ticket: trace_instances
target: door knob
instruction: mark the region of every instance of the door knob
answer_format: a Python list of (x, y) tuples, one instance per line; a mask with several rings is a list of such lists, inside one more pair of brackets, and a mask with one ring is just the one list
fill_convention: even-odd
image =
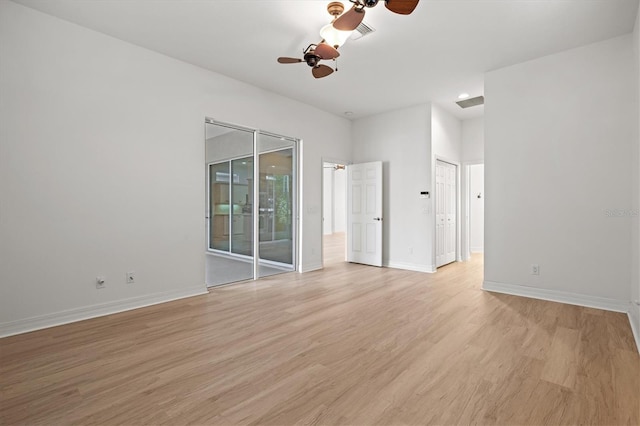
[(372, 219), (376, 221), (380, 221), (383, 219), (379, 217), (375, 217), (375, 218)]

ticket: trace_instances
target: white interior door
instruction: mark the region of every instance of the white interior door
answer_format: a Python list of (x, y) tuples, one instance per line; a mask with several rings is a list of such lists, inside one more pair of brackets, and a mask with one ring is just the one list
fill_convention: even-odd
[(436, 189), (435, 193), (436, 229), (436, 268), (455, 261), (456, 257), (457, 245), (457, 167), (455, 165), (438, 160), (436, 163)]
[(382, 178), (382, 162), (372, 162), (368, 163), (356, 164), (347, 166), (347, 261), (376, 266), (382, 266)]

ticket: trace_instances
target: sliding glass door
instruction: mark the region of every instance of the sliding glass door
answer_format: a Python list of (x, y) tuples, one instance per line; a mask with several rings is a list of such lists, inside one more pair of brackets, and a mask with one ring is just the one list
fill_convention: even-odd
[[(293, 268), (294, 264), (295, 218), (296, 194), (296, 184), (295, 180), (296, 170), (295, 141), (288, 139), (266, 134), (259, 134), (258, 141), (259, 163), (259, 256), (264, 266), (286, 267)], [(262, 276), (267, 275), (273, 270), (266, 267), (260, 270)]]
[(206, 259), (206, 276), (207, 284), (212, 286), (254, 278), (253, 239), (253, 224), (251, 210), (253, 195), (253, 172), (254, 135), (251, 131), (206, 123), (206, 155), (208, 180), (207, 190), (208, 208), (207, 216), (208, 220), (208, 255)]
[(211, 286), (266, 276), (295, 270), (296, 259), (297, 215), (297, 140), (232, 126), (207, 120), (206, 129), (207, 188), (207, 243), (206, 270), (207, 284)]

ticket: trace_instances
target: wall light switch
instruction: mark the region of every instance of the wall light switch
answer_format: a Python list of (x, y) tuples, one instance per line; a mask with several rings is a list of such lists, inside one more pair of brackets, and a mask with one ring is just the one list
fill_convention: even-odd
[(539, 265), (535, 264), (532, 264), (531, 267), (531, 274), (534, 275), (540, 275), (540, 272)]

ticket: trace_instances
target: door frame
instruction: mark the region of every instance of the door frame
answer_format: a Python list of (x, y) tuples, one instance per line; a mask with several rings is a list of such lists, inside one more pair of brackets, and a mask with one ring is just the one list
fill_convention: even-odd
[[(324, 195), (324, 164), (326, 163), (341, 164), (346, 166), (354, 163), (352, 161), (340, 160), (333, 157), (321, 157), (320, 161), (321, 181), (320, 193)], [(321, 219), (321, 253), (320, 255), (322, 268), (324, 268), (324, 233), (323, 229), (324, 223), (323, 224), (324, 208), (324, 196), (322, 196), (320, 205)], [(346, 261), (346, 239), (345, 241), (345, 263)], [(345, 188), (345, 197), (347, 197), (347, 193)], [(346, 204), (346, 198), (345, 201)], [(345, 232), (346, 235), (346, 229)]]
[(456, 247), (455, 261), (458, 262), (462, 261), (461, 252), (461, 166), (460, 162), (440, 155), (434, 155), (432, 162), (432, 171), (431, 175), (432, 183), (431, 211), (433, 212), (431, 219), (432, 237), (432, 259), (433, 271), (437, 272), (438, 267), (436, 265), (436, 247), (437, 242), (436, 233), (436, 192), (436, 167), (437, 161), (448, 163), (456, 167), (456, 238), (455, 237)]

